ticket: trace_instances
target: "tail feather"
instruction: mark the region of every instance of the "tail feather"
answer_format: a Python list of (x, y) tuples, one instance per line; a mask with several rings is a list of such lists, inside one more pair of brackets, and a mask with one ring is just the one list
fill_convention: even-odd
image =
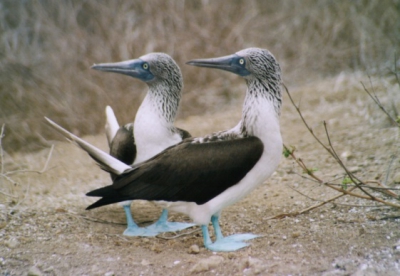
[(128, 200), (130, 199), (122, 196), (110, 185), (110, 186), (103, 187), (89, 192), (85, 195), (89, 196), (98, 197), (103, 197), (97, 201), (86, 208), (86, 210), (88, 210), (92, 209), (106, 205)]
[(106, 115), (106, 121), (105, 130), (109, 146), (111, 145), (111, 143), (115, 136), (117, 132), (120, 127), (116, 117), (114, 113), (112, 108), (109, 106), (107, 106), (105, 111)]
[(46, 116), (45, 118), (50, 125), (51, 126), (58, 131), (69, 140), (81, 148), (89, 154), (98, 164), (101, 168), (111, 173), (119, 175), (123, 173), (126, 170), (130, 169), (131, 167), (122, 162), (87, 142), (71, 133), (57, 124), (48, 118)]
[(109, 186), (102, 187), (91, 191), (86, 194), (86, 196), (95, 197), (103, 197), (111, 195), (115, 195), (114, 196), (118, 195), (118, 194), (112, 186), (113, 185), (109, 185)]

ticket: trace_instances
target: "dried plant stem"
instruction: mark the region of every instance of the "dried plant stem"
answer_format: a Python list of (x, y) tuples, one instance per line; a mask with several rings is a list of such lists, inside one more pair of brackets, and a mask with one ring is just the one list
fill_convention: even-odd
[(24, 201), (25, 201), (25, 200), (28, 196), (30, 188), (30, 183), (29, 181), (28, 185), (27, 189), (26, 189), (24, 197), (20, 200), (19, 200), (17, 204), (10, 208), (10, 213), (14, 210), (16, 210), (19, 205)]
[[(364, 199), (376, 201), (392, 207), (400, 208), (400, 205), (380, 199), (381, 198), (355, 193), (353, 193), (354, 188), (358, 188), (360, 186), (356, 186), (351, 189), (347, 190), (340, 188), (336, 187), (336, 184), (326, 182), (317, 177), (310, 169), (308, 169), (304, 162), (299, 158), (296, 157), (292, 151), (290, 154), (291, 156), (302, 169), (307, 172), (310, 176), (321, 184), (322, 184), (337, 191), (342, 193), (344, 195), (348, 195)], [(288, 149), (284, 144), (284, 147), (287, 151)]]
[[(0, 171), (0, 179), (4, 179), (10, 182), (11, 184), (15, 185), (19, 184), (17, 182), (13, 180), (10, 176), (15, 174), (32, 173), (42, 174), (47, 171), (48, 166), (54, 149), (54, 145), (51, 146), (49, 153), (46, 159), (46, 161), (43, 167), (40, 171), (34, 170), (17, 170), (13, 171), (5, 172), (4, 165), (4, 152), (2, 144), (2, 140), (4, 136), (4, 133), (5, 125), (3, 124), (0, 131), (0, 162), (1, 166)], [(17, 204), (10, 209), (14, 210), (27, 198), (30, 186), (30, 183), (29, 183), (24, 195), (23, 199), (19, 200)], [(18, 198), (18, 196), (12, 195), (3, 191), (0, 190), (0, 193), (8, 197), (17, 198)]]
[[(302, 211), (308, 211), (316, 208), (334, 200), (342, 196), (347, 195), (353, 196), (359, 198), (375, 201), (383, 204), (389, 206), (393, 207), (400, 208), (400, 205), (398, 204), (387, 201), (373, 195), (364, 189), (367, 188), (374, 189), (389, 195), (396, 198), (400, 196), (392, 191), (386, 189), (382, 190), (376, 187), (373, 187), (366, 185), (366, 182), (362, 181), (351, 172), (348, 169), (341, 160), (335, 150), (331, 141), (327, 126), (324, 120), (324, 127), (327, 139), (328, 139), (328, 146), (325, 145), (314, 133), (312, 129), (308, 124), (302, 114), (299, 107), (295, 104), (293, 99), (286, 86), (284, 86), (287, 93), (291, 102), (295, 108), (301, 119), (306, 127), (314, 138), (335, 160), (345, 172), (351, 181), (355, 186), (350, 189), (339, 187), (335, 184), (325, 181), (318, 177), (314, 174), (313, 170), (309, 169), (301, 158), (297, 158), (294, 153), (294, 150), (290, 150), (285, 144), (284, 149), (286, 153), (292, 157), (295, 161), (303, 170), (306, 173), (312, 178), (319, 183), (329, 187), (330, 188), (343, 194), (341, 194), (329, 200), (310, 207)], [(364, 194), (354, 193), (355, 189), (359, 190)], [(378, 185), (383, 186), (380, 182)]]
[[(376, 104), (387, 116), (392, 122), (395, 126), (396, 125), (400, 127), (400, 125), (396, 120), (396, 119), (392, 117), (389, 113), (384, 107), (381, 103), (379, 99), (376, 95), (374, 91), (372, 92), (369, 91), (366, 87), (363, 82), (361, 82), (362, 86), (363, 86), (364, 90)], [(371, 79), (369, 78), (371, 86), (372, 87), (373, 87), (372, 84)], [(396, 76), (397, 78), (397, 73)]]
[(11, 184), (15, 185), (19, 184), (11, 178), (9, 177), (5, 174), (0, 174), (0, 176), (4, 178), (6, 180), (10, 182)]
[(33, 173), (42, 174), (47, 171), (48, 165), (50, 161), (54, 149), (54, 145), (51, 145), (51, 147), (48, 155), (44, 166), (43, 167), (40, 171), (34, 170), (18, 170), (12, 171), (2, 174), (2, 175), (6, 177), (10, 175), (24, 173)]
[(392, 154), (391, 159), (389, 163), (385, 178), (384, 182), (383, 183), (383, 184), (387, 184), (389, 177), (392, 164), (395, 158), (394, 154), (393, 156)]
[(67, 212), (67, 213), (74, 216), (90, 221), (94, 222), (107, 224), (120, 225), (126, 225), (126, 223), (122, 223), (110, 221), (99, 219), (94, 218), (86, 216), (70, 211)]
[(3, 174), (4, 172), (4, 154), (2, 144), (2, 140), (4, 136), (4, 132), (5, 124), (3, 124), (1, 128), (0, 135), (0, 160), (1, 168), (0, 173)]
[(17, 198), (19, 197), (17, 196), (15, 196), (7, 193), (0, 190), (0, 193), (8, 197)]
[[(385, 193), (387, 195), (395, 198), (399, 198), (399, 195), (393, 192), (391, 188), (388, 187), (384, 184), (377, 181), (367, 181), (364, 183), (372, 183), (377, 184), (377, 185), (382, 187), (383, 188), (378, 188), (380, 192)], [(372, 189), (376, 189), (376, 188), (369, 186), (368, 187)]]
[[(298, 215), (303, 214), (312, 210), (320, 207), (337, 199), (346, 195), (347, 194), (341, 194), (337, 195), (325, 201), (320, 200), (318, 201), (322, 201), (319, 203), (306, 208), (300, 211), (291, 213), (285, 213), (273, 216), (266, 218), (266, 220), (277, 219), (281, 219), (287, 217), (294, 217)], [(306, 197), (308, 197), (300, 192), (294, 189), (297, 192), (301, 194)]]
[[(331, 153), (331, 154), (346, 173), (354, 184), (364, 193), (368, 196), (372, 198), (373, 198), (373, 196), (365, 190), (363, 189), (361, 184), (363, 184), (361, 180), (357, 178), (354, 174), (350, 172), (341, 160), (337, 154), (331, 142), (330, 136), (328, 132), (327, 126), (325, 121), (323, 122), (326, 135), (328, 140), (329, 146), (331, 151), (327, 151)], [(323, 145), (326, 149), (328, 149), (327, 148)]]
[(163, 236), (164, 233), (158, 235), (155, 237), (167, 240), (171, 240), (176, 239), (180, 237), (190, 235), (196, 232), (198, 232), (202, 229), (200, 228), (198, 228), (191, 231), (187, 232), (186, 232), (172, 236), (171, 237), (167, 237)]

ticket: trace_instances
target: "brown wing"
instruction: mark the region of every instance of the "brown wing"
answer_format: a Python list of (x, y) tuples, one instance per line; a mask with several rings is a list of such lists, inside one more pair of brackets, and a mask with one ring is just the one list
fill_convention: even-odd
[(249, 137), (232, 140), (211, 142), (205, 143), (192, 143), (188, 140), (170, 148), (128, 172), (118, 176), (113, 185), (90, 192), (87, 196), (102, 196), (100, 200), (88, 207), (89, 209), (121, 201), (138, 199), (151, 200), (180, 201), (194, 202), (198, 204), (203, 204), (237, 183), (252, 169), (262, 155), (263, 147), (261, 140), (255, 137)]

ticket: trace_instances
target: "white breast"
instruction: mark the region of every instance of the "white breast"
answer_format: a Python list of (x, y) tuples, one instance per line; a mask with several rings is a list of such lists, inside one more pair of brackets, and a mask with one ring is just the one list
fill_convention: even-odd
[(261, 108), (253, 107), (253, 110), (258, 110), (259, 114), (251, 118), (252, 124), (251, 134), (255, 135), (260, 138), (264, 145), (264, 150), (262, 155), (256, 164), (239, 183), (229, 188), (219, 195), (202, 205), (198, 205), (192, 202), (176, 202), (172, 203), (162, 202), (162, 206), (171, 210), (183, 213), (191, 217), (196, 224), (208, 224), (212, 215), (219, 213), (224, 208), (233, 204), (243, 198), (269, 178), (276, 169), (280, 161), (283, 147), (279, 124), (279, 119), (272, 104), (265, 105), (265, 102)]
[(181, 141), (180, 135), (170, 130), (174, 127), (171, 123), (167, 122), (165, 118), (160, 114), (160, 110), (154, 106), (154, 100), (150, 99), (149, 93), (145, 98), (136, 115), (134, 126), (134, 134), (137, 151), (137, 155), (134, 164), (147, 160), (167, 148)]

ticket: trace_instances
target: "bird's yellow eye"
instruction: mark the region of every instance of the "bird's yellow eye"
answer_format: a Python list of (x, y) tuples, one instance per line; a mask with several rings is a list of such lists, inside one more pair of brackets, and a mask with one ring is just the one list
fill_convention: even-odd
[(242, 57), (239, 61), (239, 64), (242, 65), (244, 64), (244, 59)]
[(149, 66), (147, 63), (144, 63), (143, 65), (143, 69), (147, 70)]

